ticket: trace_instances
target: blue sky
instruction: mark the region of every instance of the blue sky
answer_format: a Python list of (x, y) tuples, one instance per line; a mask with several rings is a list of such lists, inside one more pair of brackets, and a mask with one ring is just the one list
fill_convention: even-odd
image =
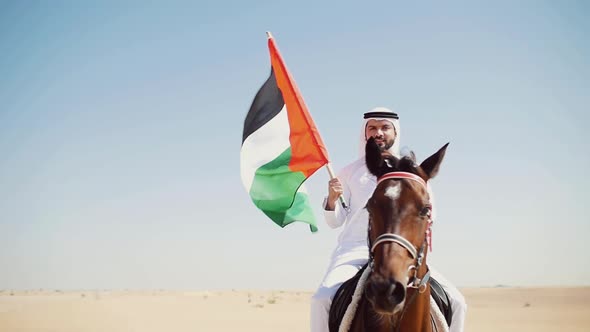
[(532, 285), (587, 285), (590, 278), (590, 252), (586, 247), (590, 220), (583, 204), (590, 197), (588, 171), (590, 80), (589, 5), (582, 1), (548, 2), (537, 1), (455, 2), (422, 2), (417, 4), (389, 1), (361, 4), (357, 2), (260, 1), (256, 4), (237, 2), (103, 2), (90, 4), (71, 1), (37, 2), (2, 1), (0, 9), (0, 288), (183, 289), (313, 289), (320, 282), (339, 233), (324, 224), (319, 208), (327, 186), (328, 172), (320, 169), (307, 183), (321, 231), (312, 235), (304, 223), (280, 229), (254, 207), (240, 181), (239, 158), (243, 120), (255, 94), (268, 75), (270, 67), (265, 31), (271, 31), (320, 131), (337, 170), (356, 158), (362, 113), (378, 105), (394, 109), (401, 115), (402, 145), (411, 147), (421, 161), (447, 142), (451, 142), (439, 176), (433, 181), (438, 213), (430, 262), (457, 286)]

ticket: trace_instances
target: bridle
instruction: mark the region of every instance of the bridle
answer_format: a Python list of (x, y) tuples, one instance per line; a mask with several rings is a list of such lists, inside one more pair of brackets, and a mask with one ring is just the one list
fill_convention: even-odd
[[(370, 250), (370, 260), (369, 264), (372, 271), (374, 263), (373, 256), (374, 252), (379, 244), (390, 242), (396, 243), (406, 249), (415, 261), (415, 263), (408, 268), (408, 272), (414, 270), (407, 287), (416, 288), (419, 293), (423, 293), (426, 289), (430, 276), (430, 270), (428, 270), (422, 278), (418, 278), (417, 272), (423, 263), (426, 249), (429, 243), (429, 236), (432, 223), (431, 211), (427, 214), (428, 220), (428, 225), (425, 238), (420, 248), (416, 248), (411, 242), (402, 236), (394, 233), (385, 233), (378, 236), (372, 246), (369, 242)], [(426, 182), (420, 176), (407, 172), (390, 172), (381, 176), (378, 180), (377, 185), (382, 182), (389, 179), (403, 179), (415, 181), (424, 187), (428, 191)], [(369, 224), (369, 234), (370, 232), (370, 222)]]
[[(427, 288), (430, 277), (430, 270), (428, 269), (426, 273), (422, 278), (418, 278), (417, 273), (424, 261), (425, 252), (429, 242), (429, 236), (432, 223), (432, 217), (430, 210), (427, 215), (428, 219), (428, 226), (426, 231), (425, 238), (420, 248), (416, 248), (411, 242), (402, 236), (394, 233), (385, 233), (378, 236), (372, 246), (369, 238), (370, 255), (369, 266), (372, 273), (374, 266), (374, 252), (378, 245), (383, 243), (390, 242), (397, 243), (407, 250), (415, 261), (415, 263), (409, 267), (408, 272), (413, 271), (407, 287), (416, 289), (413, 295), (406, 303), (401, 313), (400, 322), (411, 303), (416, 299), (417, 295), (425, 292)], [(390, 172), (379, 177), (377, 184), (389, 179), (403, 179), (415, 181), (424, 187), (428, 191), (427, 183), (420, 177), (412, 173), (406, 172)], [(396, 331), (399, 332), (402, 324), (398, 324)], [(369, 221), (369, 235), (371, 223)]]

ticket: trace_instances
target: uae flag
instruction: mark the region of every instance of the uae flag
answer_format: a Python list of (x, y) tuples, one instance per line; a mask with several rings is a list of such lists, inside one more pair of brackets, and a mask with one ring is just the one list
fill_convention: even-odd
[(271, 61), (271, 72), (269, 77), (255, 96), (244, 123), (241, 153), (241, 178), (254, 204), (279, 226), (284, 227), (292, 222), (299, 221), (309, 224), (311, 231), (316, 233), (317, 225), (308, 197), (303, 187), (304, 181), (320, 168), (328, 162), (328, 155), (317, 129), (305, 105), (302, 97), (284, 63), (272, 36), (269, 33), (268, 44)]

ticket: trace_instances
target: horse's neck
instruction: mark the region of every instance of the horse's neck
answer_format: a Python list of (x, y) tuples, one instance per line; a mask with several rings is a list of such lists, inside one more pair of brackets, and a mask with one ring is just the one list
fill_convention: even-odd
[(370, 304), (367, 299), (363, 296), (358, 312), (362, 314), (356, 316), (353, 326), (350, 331), (392, 332), (396, 331), (398, 320), (399, 317), (392, 317), (383, 316), (375, 312)]
[[(430, 287), (429, 285), (423, 293), (419, 293), (417, 289), (408, 290), (407, 299), (408, 301), (412, 301), (406, 309), (405, 312), (401, 318), (401, 326), (400, 331), (417, 332), (431, 332), (432, 328), (430, 318)], [(413, 301), (411, 297), (415, 297)]]
[(376, 313), (364, 296), (359, 304), (358, 310), (350, 331), (398, 332), (396, 331), (411, 332), (432, 332), (432, 327), (430, 321), (430, 289), (429, 285), (424, 293), (415, 293), (418, 289), (408, 289), (407, 300), (412, 301), (403, 313), (403, 317), (399, 314), (395, 316), (387, 317)]

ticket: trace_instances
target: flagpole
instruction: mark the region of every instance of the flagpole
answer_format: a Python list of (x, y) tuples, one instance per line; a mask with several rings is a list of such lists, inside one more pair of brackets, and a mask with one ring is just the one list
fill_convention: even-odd
[[(336, 177), (335, 173), (332, 168), (331, 163), (328, 162), (326, 165), (330, 178), (331, 179), (337, 178)], [(340, 194), (339, 199), (343, 208), (347, 210), (349, 210), (349, 209), (342, 195), (341, 196)], [(270, 31), (266, 31), (266, 34), (268, 39), (272, 39), (273, 37)]]
[[(332, 168), (331, 163), (327, 163), (326, 166), (327, 169), (330, 177), (330, 179), (332, 179), (336, 178), (336, 176)], [(343, 208), (348, 211), (349, 209), (342, 195), (340, 195), (339, 198), (339, 200)]]

